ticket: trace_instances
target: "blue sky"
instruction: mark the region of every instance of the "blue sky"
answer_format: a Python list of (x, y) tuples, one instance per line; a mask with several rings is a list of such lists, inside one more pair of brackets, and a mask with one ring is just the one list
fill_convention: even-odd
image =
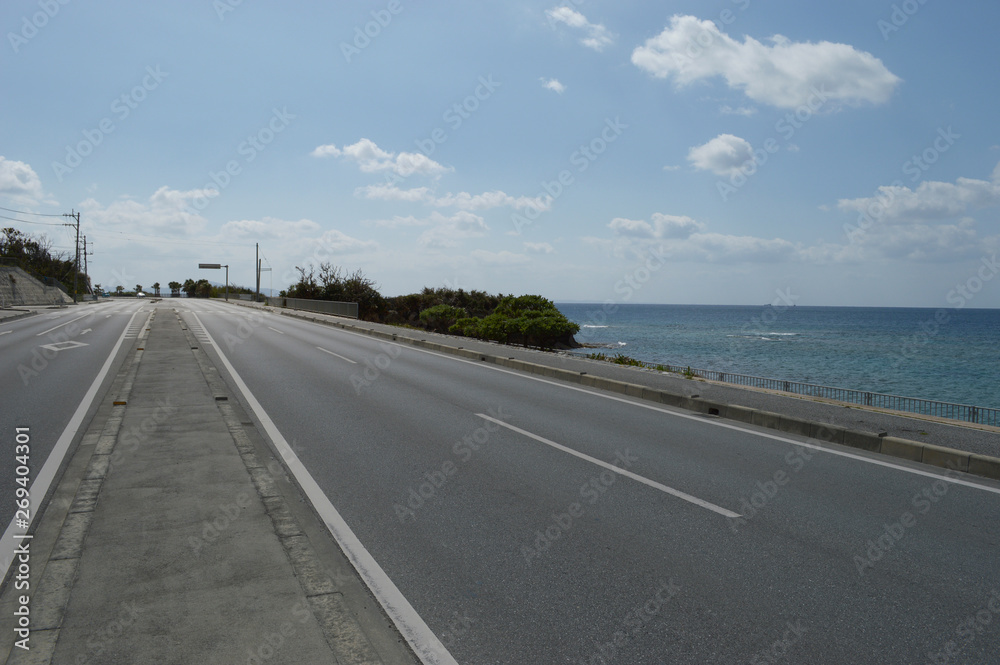
[[(168, 3), (11, 0), (0, 6), (0, 207), (36, 213), (80, 212), (94, 281), (110, 287), (223, 275), (197, 271), (198, 262), (229, 263), (231, 281), (252, 286), (255, 242), (273, 271), (261, 281), (280, 289), (295, 280), (295, 267), (325, 261), (367, 273), (387, 296), (443, 285), (507, 293), (540, 293), (555, 300), (760, 305), (788, 293), (801, 305), (999, 307), (1000, 285), (994, 256), (1000, 248), (1000, 132), (997, 128), (1000, 5), (963, 1), (810, 3), (754, 0), (702, 2), (296, 2), (185, 0)], [(50, 236), (56, 247), (70, 249), (74, 242), (63, 228), (3, 220), (3, 224)], [(38, 223), (60, 220), (0, 211), (4, 215)]]

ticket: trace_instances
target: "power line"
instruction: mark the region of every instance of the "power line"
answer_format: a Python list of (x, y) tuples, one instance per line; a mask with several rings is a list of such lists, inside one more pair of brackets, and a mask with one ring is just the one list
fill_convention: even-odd
[(241, 244), (223, 241), (203, 241), (183, 239), (170, 239), (158, 236), (150, 236), (120, 231), (100, 230), (88, 230), (92, 235), (109, 234), (118, 234), (123, 236), (128, 240), (135, 238), (143, 238), (160, 242), (190, 244), (227, 246), (230, 247), (249, 247), (249, 244)]
[[(47, 222), (38, 222), (23, 220), (2, 215), (0, 215), (0, 218), (18, 222), (22, 223), (40, 225), (60, 226), (64, 226), (66, 224)], [(13, 212), (19, 212), (18, 210)]]
[(37, 213), (25, 211), (10, 209), (0, 206), (0, 210), (3, 210), (20, 214), (33, 215), (47, 217), (60, 217), (63, 215), (57, 214), (49, 214)]

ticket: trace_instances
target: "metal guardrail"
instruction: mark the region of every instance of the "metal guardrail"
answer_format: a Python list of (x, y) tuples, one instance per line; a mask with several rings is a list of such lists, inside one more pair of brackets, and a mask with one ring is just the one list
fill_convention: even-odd
[(267, 297), (267, 303), (272, 306), (336, 315), (358, 319), (358, 303), (282, 297)]
[(692, 373), (696, 376), (715, 381), (768, 389), (808, 396), (820, 397), (849, 403), (920, 414), (993, 426), (1000, 426), (1000, 409), (944, 402), (933, 400), (826, 386), (726, 372), (669, 365), (651, 365), (645, 362), (644, 365), (682, 374)]

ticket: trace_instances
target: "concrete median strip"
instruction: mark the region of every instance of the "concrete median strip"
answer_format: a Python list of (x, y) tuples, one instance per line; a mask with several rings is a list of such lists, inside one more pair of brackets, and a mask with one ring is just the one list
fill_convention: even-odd
[(312, 314), (291, 310), (277, 310), (280, 314), (341, 328), (345, 330), (443, 353), (469, 358), (496, 365), (620, 394), (787, 433), (816, 438), (871, 452), (929, 465), (961, 471), (1000, 481), (1000, 459), (935, 445), (846, 428), (830, 424), (799, 419), (789, 415), (767, 412), (737, 405), (723, 404), (617, 380), (502, 356), (487, 354), (466, 349), (451, 345), (384, 331), (348, 322), (342, 318)]
[[(374, 648), (354, 606), (348, 606), (343, 589), (350, 581), (332, 579), (321, 565), (312, 543), (273, 477), (284, 469), (275, 459), (266, 463), (232, 400), (217, 400), (230, 392), (204, 350), (189, 350), (193, 338), (165, 308), (160, 308), (139, 343), (146, 350), (132, 352), (66, 470), (38, 526), (33, 546), (38, 584), (33, 584), (30, 650), (12, 648), (7, 638), (1, 641), (0, 663), (155, 662), (168, 651), (175, 662), (327, 662), (350, 663), (417, 662), (409, 651), (386, 653)], [(376, 643), (401, 642), (396, 633), (376, 637)], [(14, 585), (7, 585), (1, 607), (7, 608)], [(169, 408), (156, 403), (166, 394)], [(128, 437), (137, 431), (139, 437), (133, 446)]]

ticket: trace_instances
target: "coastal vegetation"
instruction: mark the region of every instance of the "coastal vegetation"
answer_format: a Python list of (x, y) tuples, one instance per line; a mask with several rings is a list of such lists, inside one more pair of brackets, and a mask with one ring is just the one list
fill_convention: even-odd
[(566, 318), (551, 301), (540, 295), (496, 295), (474, 290), (426, 287), (417, 293), (389, 297), (381, 296), (378, 285), (359, 270), (349, 274), (340, 268), (324, 262), (319, 265), (319, 269), (297, 267), (300, 277), (298, 282), (281, 292), (280, 296), (358, 303), (359, 319), (502, 343), (536, 347), (546, 349), (579, 347), (573, 336), (579, 331), (579, 326)]

